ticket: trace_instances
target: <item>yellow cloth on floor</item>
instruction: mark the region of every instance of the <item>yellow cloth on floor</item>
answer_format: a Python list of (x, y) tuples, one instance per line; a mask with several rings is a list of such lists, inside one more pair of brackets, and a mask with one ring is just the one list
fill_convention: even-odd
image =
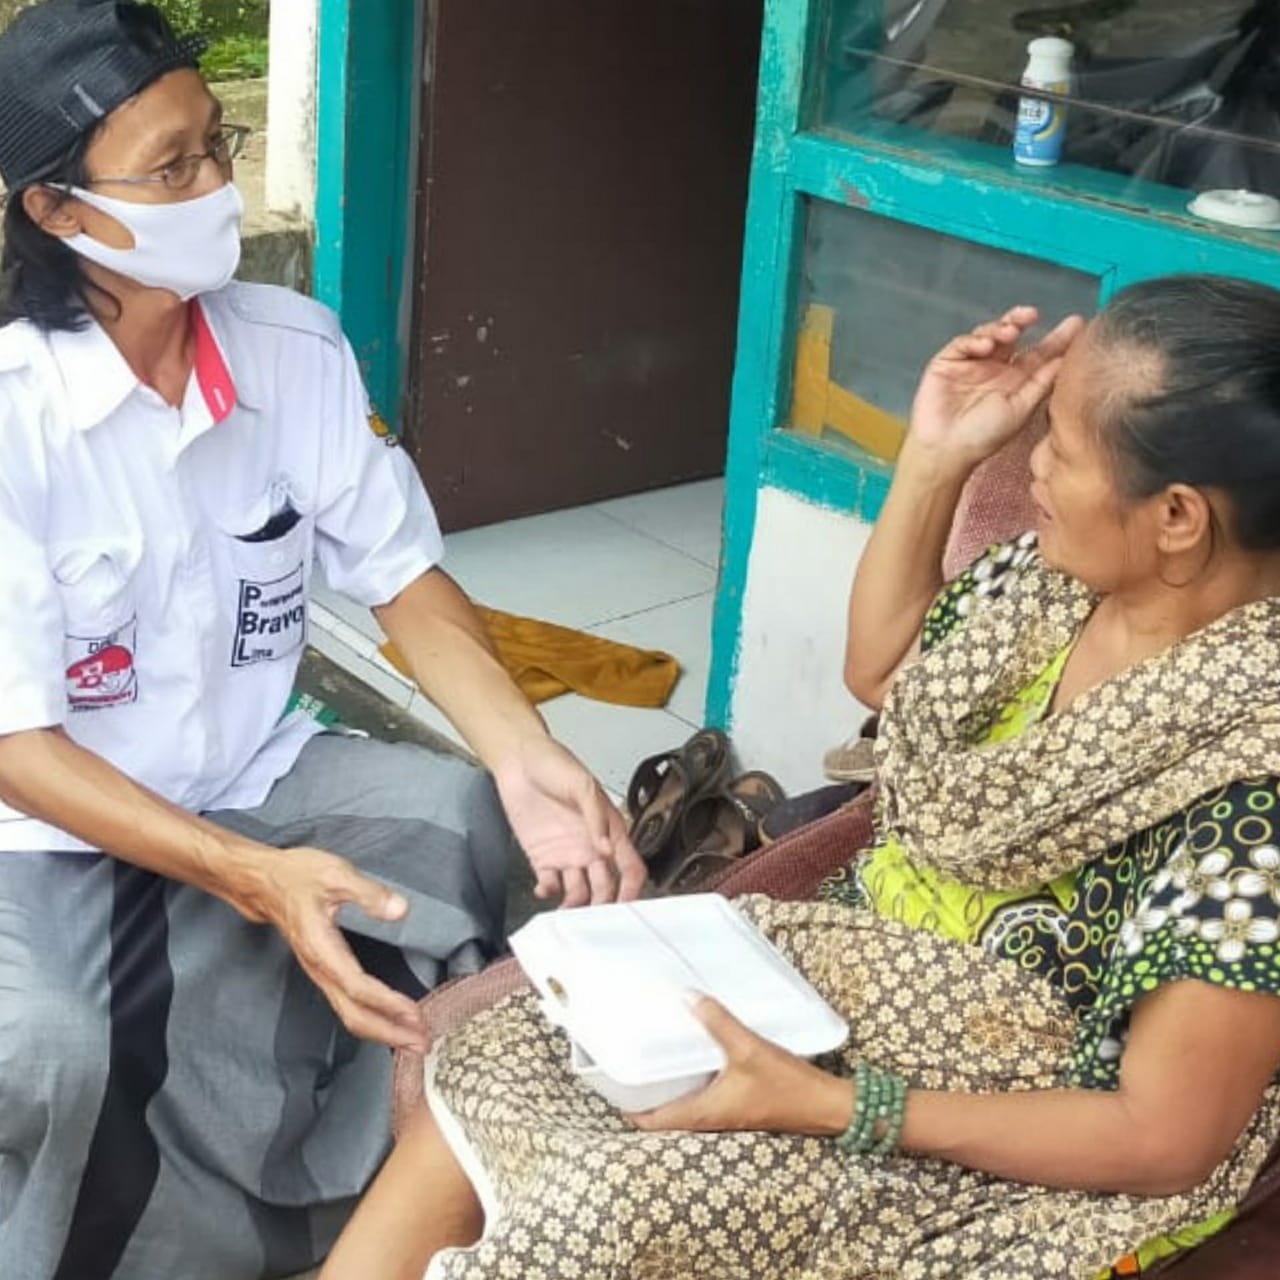
[[(528, 698), (536, 704), (569, 691), (613, 705), (655, 708), (665, 706), (682, 671), (678, 662), (671, 654), (632, 647), (551, 623), (476, 606), (490, 634), (502, 664)], [(392, 644), (385, 644), (380, 651), (398, 670), (410, 675), (406, 663)]]

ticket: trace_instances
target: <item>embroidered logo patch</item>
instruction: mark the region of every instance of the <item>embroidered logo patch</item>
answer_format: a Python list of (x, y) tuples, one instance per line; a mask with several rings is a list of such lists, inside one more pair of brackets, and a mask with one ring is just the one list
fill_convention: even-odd
[(66, 689), (69, 708), (74, 712), (107, 708), (135, 702), (139, 693), (135, 663), (136, 641), (136, 618), (120, 628), (102, 637), (66, 636)]
[(399, 438), (389, 425), (375, 409), (370, 409), (368, 421), (370, 429), (387, 447), (397, 447), (399, 443)]
[(297, 651), (304, 643), (306, 632), (306, 604), (303, 568), (300, 563), (293, 571), (281, 578), (266, 583), (240, 579), (236, 629), (231, 666), (240, 667), (280, 659)]

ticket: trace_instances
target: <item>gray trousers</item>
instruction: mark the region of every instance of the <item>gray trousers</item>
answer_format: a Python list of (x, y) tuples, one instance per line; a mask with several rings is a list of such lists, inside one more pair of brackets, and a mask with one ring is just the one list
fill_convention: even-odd
[[(273, 927), (252, 925), (216, 898), (101, 854), (38, 852), (0, 853), (0, 1279), (7, 1280), (255, 1280), (301, 1272), (323, 1258), (388, 1149), (390, 1053), (347, 1034)], [(283, 851), (304, 844), (334, 850), (409, 898), (409, 917), (390, 927), (348, 910), (338, 917), (364, 966), (407, 994), (420, 995), (446, 977), (476, 971), (501, 948), (505, 877), (514, 844), (490, 778), (464, 762), (413, 747), (328, 734), (313, 740), (259, 809), (206, 816)]]

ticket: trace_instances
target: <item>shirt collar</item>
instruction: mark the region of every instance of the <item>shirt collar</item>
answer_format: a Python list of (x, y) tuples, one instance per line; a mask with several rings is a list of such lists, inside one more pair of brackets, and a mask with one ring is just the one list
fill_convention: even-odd
[[(65, 389), (72, 426), (86, 432), (114, 413), (140, 385), (139, 381), (101, 325), (93, 320), (77, 331), (55, 330), (49, 334), (50, 347)], [(240, 380), (234, 378), (225, 345), (218, 332), (217, 316), (211, 318), (199, 299), (192, 303), (191, 317), (194, 328), (195, 350), (192, 375), (214, 424), (223, 421), (238, 404), (254, 407), (246, 397)]]
[(136, 377), (119, 351), (96, 321), (92, 320), (80, 330), (54, 330), (48, 334), (49, 345), (64, 387), (72, 426), (85, 432), (105, 419), (123, 404), (139, 385)]

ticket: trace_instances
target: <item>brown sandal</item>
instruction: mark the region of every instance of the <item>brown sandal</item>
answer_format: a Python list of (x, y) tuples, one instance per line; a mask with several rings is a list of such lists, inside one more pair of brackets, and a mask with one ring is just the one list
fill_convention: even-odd
[(775, 779), (762, 771), (751, 771), (713, 792), (708, 792), (688, 805), (681, 816), (679, 837), (668, 854), (653, 867), (653, 875), (658, 893), (691, 892), (728, 866), (755, 851), (762, 844), (761, 826), (768, 813), (785, 798), (785, 792)]
[(719, 788), (729, 769), (729, 741), (721, 731), (709, 728), (698, 731), (679, 749), (650, 756), (637, 766), (628, 788), (627, 805), (631, 820), (630, 839), (643, 860), (649, 862), (661, 856), (676, 832), (687, 807), (710, 790)]

